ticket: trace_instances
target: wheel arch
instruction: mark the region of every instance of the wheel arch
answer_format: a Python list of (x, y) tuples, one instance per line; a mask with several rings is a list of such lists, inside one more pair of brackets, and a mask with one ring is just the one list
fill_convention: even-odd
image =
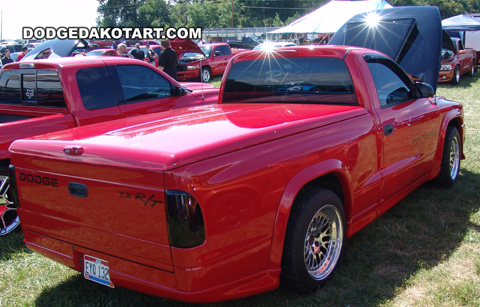
[(287, 227), (289, 221), (291, 210), (298, 196), (304, 191), (312, 187), (323, 187), (329, 189), (339, 196), (343, 204), (347, 220), (349, 215), (348, 211), (351, 201), (351, 188), (349, 183), (348, 176), (344, 171), (342, 167), (343, 163), (338, 160), (327, 160), (311, 166), (297, 173), (287, 184), (278, 207), (273, 232), (272, 242), (268, 267), (269, 269), (280, 268), (281, 264), (284, 244)]
[(449, 127), (454, 127), (459, 131), (461, 141), (460, 148), (461, 159), (465, 159), (464, 151), (465, 131), (465, 126), (461, 110), (455, 109), (447, 113), (442, 122), (440, 131), (439, 140), (435, 156), (433, 169), (432, 167), (431, 179), (435, 178), (440, 172), (443, 153), (444, 148), (445, 144), (446, 133)]

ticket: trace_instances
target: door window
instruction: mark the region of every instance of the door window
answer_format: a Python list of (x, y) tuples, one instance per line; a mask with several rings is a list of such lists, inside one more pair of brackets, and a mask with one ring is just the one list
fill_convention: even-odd
[(153, 99), (158, 99), (172, 96), (172, 88), (170, 82), (158, 73), (148, 67), (136, 65), (119, 65), (117, 68), (118, 75), (126, 103), (135, 103), (141, 101)]
[(389, 61), (376, 60), (374, 61), (369, 61), (368, 65), (373, 78), (381, 106), (383, 108), (400, 103), (411, 100), (413, 96), (413, 94), (408, 84), (404, 78), (401, 78), (395, 70), (394, 72), (395, 66), (388, 65)]

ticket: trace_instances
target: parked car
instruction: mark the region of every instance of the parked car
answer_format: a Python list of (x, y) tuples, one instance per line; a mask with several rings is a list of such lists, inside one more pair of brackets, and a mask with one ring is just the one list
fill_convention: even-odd
[(5, 54), (5, 50), (10, 50), (10, 53), (20, 52), (23, 45), (21, 44), (5, 44), (0, 46), (0, 52), (1, 56), (4, 56)]
[(16, 139), (54, 131), (142, 114), (165, 111), (181, 107), (216, 103), (219, 90), (210, 84), (200, 87), (194, 83), (178, 83), (156, 68), (144, 62), (118, 57), (85, 57), (80, 58), (66, 58), (26, 61), (5, 65), (0, 75), (0, 237), (11, 233), (19, 224), (16, 206), (10, 195), (8, 173), (9, 156), (8, 149), (11, 142)]
[(89, 45), (87, 41), (83, 40), (74, 40), (66, 39), (62, 40), (58, 39), (52, 39), (44, 42), (38, 45), (33, 49), (28, 52), (20, 61), (27, 61), (42, 58), (42, 53), (46, 50), (51, 50), (53, 54), (49, 57), (66, 57), (75, 56), (80, 51), (85, 53), (88, 51)]
[(253, 48), (253, 50), (258, 50), (260, 49), (265, 50), (269, 50), (277, 48), (286, 47), (296, 46), (296, 44), (292, 42), (268, 42), (260, 44)]
[(317, 291), (332, 276), (342, 254), (344, 242), (426, 181), (435, 179), (441, 186), (451, 186), (457, 181), (465, 136), (462, 105), (434, 94), (440, 62), (441, 36), (439, 8), (414, 6), (378, 11), (381, 33), (397, 33), (401, 36), (369, 35), (376, 29), (365, 23), (367, 13), (358, 15), (336, 33), (340, 39), (389, 49), (402, 66), (408, 58), (424, 60), (422, 65), (406, 63), (416, 69), (415, 74), (434, 81), (434, 86), (421, 82), (413, 82), (399, 64), (384, 53), (363, 47), (335, 45), (279, 48), (273, 53), (255, 51), (240, 53), (230, 61), (222, 81), (218, 105), (186, 108), (103, 123), (15, 141), (11, 146), (11, 176), (26, 244), (30, 249), (83, 273), (85, 279), (110, 287), (124, 287), (172, 299), (195, 302), (230, 300), (275, 289), (281, 281), (287, 289), (303, 292)]
[(107, 49), (97, 49), (90, 51), (87, 54), (86, 52), (86, 56), (118, 56), (116, 49), (113, 49), (109, 48)]
[(475, 50), (471, 49), (465, 49), (462, 40), (459, 38), (451, 38), (444, 30), (443, 39), (442, 54), (441, 56), (442, 60), (439, 75), (439, 82), (450, 82), (457, 84), (460, 82), (461, 76), (466, 74), (470, 76), (474, 75), (476, 63), (477, 63), (477, 55)]
[[(228, 43), (213, 43), (197, 45), (191, 41), (191, 47), (188, 48), (189, 52), (184, 53), (180, 59), (179, 62), (177, 75), (179, 80), (197, 79), (203, 82), (209, 82), (213, 76), (222, 75), (225, 70), (229, 60), (233, 57), (233, 53)], [(174, 41), (172, 44), (176, 44)]]

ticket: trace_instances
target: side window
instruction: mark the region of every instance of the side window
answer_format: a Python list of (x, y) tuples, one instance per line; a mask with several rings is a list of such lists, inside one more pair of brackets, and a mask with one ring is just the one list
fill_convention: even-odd
[(214, 56), (219, 56), (224, 55), (223, 51), (221, 47), (222, 46), (217, 46), (219, 47), (215, 47), (214, 52)]
[(170, 82), (162, 76), (153, 70), (147, 67), (138, 65), (117, 65), (117, 70), (126, 103), (132, 103), (152, 99), (158, 99), (172, 96), (172, 90)]
[(21, 97), (20, 82), (21, 76), (18, 70), (4, 70), (0, 77), (0, 103), (11, 104), (21, 104)]
[(66, 104), (64, 98), (61, 82), (57, 72), (48, 70), (37, 70), (37, 103), (42, 106), (57, 107), (66, 108)]
[(226, 55), (230, 55), (231, 53), (231, 49), (227, 46), (221, 46), (222, 50), (223, 50), (223, 54)]
[(395, 104), (410, 100), (413, 96), (410, 88), (402, 79), (389, 65), (384, 65), (388, 62), (378, 61), (370, 61), (368, 65), (374, 81), (379, 99), (382, 108)]
[(84, 107), (88, 110), (92, 110), (116, 106), (117, 104), (109, 74), (106, 67), (95, 67), (91, 68), (79, 69), (76, 74), (77, 83)]

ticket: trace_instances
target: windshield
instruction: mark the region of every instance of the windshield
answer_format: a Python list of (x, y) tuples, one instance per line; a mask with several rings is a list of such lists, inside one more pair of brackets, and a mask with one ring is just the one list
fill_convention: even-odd
[(223, 102), (283, 103), (321, 103), (351, 105), (358, 105), (351, 76), (346, 65), (343, 60), (337, 58), (319, 57), (301, 57), (279, 58), (268, 57), (263, 59), (237, 62), (232, 67), (228, 75), (224, 90)]
[(206, 57), (210, 57), (212, 51), (212, 47), (210, 46), (200, 46), (201, 50), (202, 50)]

